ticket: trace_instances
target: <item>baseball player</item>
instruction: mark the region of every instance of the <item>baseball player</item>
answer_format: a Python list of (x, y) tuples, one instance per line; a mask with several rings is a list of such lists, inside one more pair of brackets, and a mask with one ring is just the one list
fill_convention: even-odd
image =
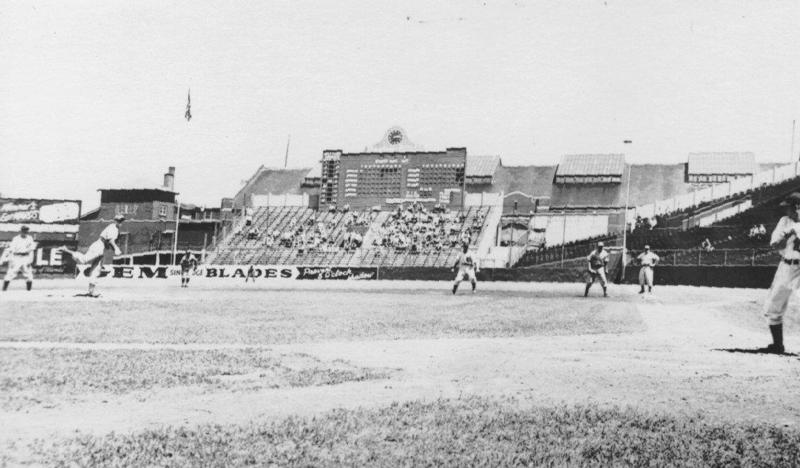
[(245, 283), (246, 283), (250, 280), (251, 280), (255, 283), (255, 269), (253, 265), (250, 265), (247, 273), (245, 277)]
[(768, 324), (772, 337), (773, 343), (765, 348), (760, 348), (761, 352), (780, 354), (784, 353), (783, 336), (783, 318), (792, 295), (800, 286), (800, 232), (800, 193), (794, 192), (787, 197), (780, 205), (787, 208), (787, 215), (780, 219), (770, 238), (770, 246), (780, 249), (782, 258), (778, 265), (777, 269), (763, 308), (764, 314), (768, 319)]
[(116, 243), (119, 235), (119, 229), (121, 225), (125, 220), (124, 215), (118, 215), (114, 217), (115, 223), (106, 226), (96, 241), (90, 245), (85, 254), (70, 250), (65, 247), (61, 247), (60, 250), (72, 256), (77, 264), (90, 264), (90, 276), (89, 289), (86, 295), (89, 297), (99, 297), (95, 292), (96, 284), (101, 272), (104, 260), (104, 254), (106, 249), (113, 249), (115, 255), (121, 255), (121, 251)]
[(587, 258), (589, 268), (588, 269), (588, 276), (584, 297), (587, 297), (589, 292), (590, 288), (596, 280), (599, 280), (603, 290), (604, 297), (607, 297), (607, 284), (606, 271), (608, 260), (608, 253), (604, 249), (604, 242), (598, 242), (595, 250), (593, 250)]
[(479, 269), (477, 262), (474, 258), (471, 253), (468, 252), (469, 247), (467, 243), (463, 243), (462, 246), (462, 253), (457, 260), (452, 269), (454, 271), (458, 270), (452, 289), (452, 293), (456, 294), (459, 285), (461, 281), (470, 280), (472, 287), (472, 292), (475, 293), (477, 281), (475, 274)]
[(637, 258), (641, 266), (639, 274), (639, 283), (641, 288), (638, 294), (644, 294), (646, 285), (648, 288), (648, 292), (652, 294), (653, 280), (653, 269), (660, 259), (658, 255), (650, 251), (650, 246), (645, 244), (644, 250)]
[(190, 279), (191, 272), (196, 270), (198, 263), (197, 259), (187, 248), (180, 262), (181, 270), (181, 288), (188, 288), (188, 284)]
[(33, 275), (33, 269), (32, 265), (33, 259), (33, 253), (36, 248), (36, 243), (29, 234), (29, 226), (21, 226), (20, 233), (13, 238), (10, 244), (4, 253), (7, 257), (8, 264), (8, 268), (4, 278), (2, 290), (6, 291), (11, 280), (15, 279), (18, 274), (22, 274), (26, 281), (26, 286), (29, 291), (32, 289)]

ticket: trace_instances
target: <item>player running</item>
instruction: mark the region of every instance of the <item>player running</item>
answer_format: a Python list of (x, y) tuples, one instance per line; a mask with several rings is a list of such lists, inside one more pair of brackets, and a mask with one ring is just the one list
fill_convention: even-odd
[(90, 265), (89, 276), (90, 277), (89, 288), (86, 296), (91, 297), (99, 297), (99, 294), (95, 294), (95, 287), (104, 263), (104, 255), (106, 249), (113, 249), (115, 255), (121, 255), (121, 251), (116, 243), (119, 236), (119, 228), (126, 218), (122, 215), (118, 215), (114, 217), (115, 223), (107, 226), (101, 233), (98, 239), (90, 245), (86, 253), (82, 253), (70, 250), (63, 246), (59, 249), (63, 252), (71, 255), (77, 264), (86, 264)]
[(197, 259), (187, 248), (180, 262), (181, 270), (181, 288), (188, 288), (189, 281), (191, 276), (191, 273), (196, 270), (198, 263)]
[(588, 276), (584, 297), (587, 297), (589, 292), (590, 288), (596, 280), (599, 280), (603, 290), (604, 297), (607, 297), (607, 284), (606, 271), (608, 260), (608, 252), (604, 250), (604, 242), (598, 242), (596, 250), (593, 250), (587, 258), (589, 268), (588, 269)]
[(20, 229), (20, 233), (13, 238), (10, 244), (3, 254), (4, 258), (7, 258), (8, 264), (8, 268), (4, 278), (2, 290), (6, 291), (10, 283), (18, 274), (22, 274), (26, 281), (26, 287), (29, 292), (32, 288), (33, 276), (33, 270), (32, 266), (33, 258), (33, 253), (36, 248), (36, 243), (28, 233), (30, 227), (22, 225)]
[(783, 343), (783, 317), (787, 309), (788, 303), (792, 295), (800, 286), (800, 193), (794, 192), (787, 197), (780, 205), (787, 208), (787, 215), (782, 217), (777, 224), (770, 238), (770, 246), (780, 249), (781, 258), (763, 308), (764, 315), (768, 318), (768, 323), (773, 343), (759, 351), (767, 353), (782, 354), (785, 350)]
[(652, 293), (654, 273), (653, 269), (656, 266), (660, 259), (658, 255), (650, 251), (650, 245), (644, 245), (644, 252), (640, 254), (637, 258), (641, 266), (639, 274), (639, 279), (640, 289), (639, 294), (644, 294), (646, 285), (648, 288), (648, 292)]
[(452, 293), (456, 294), (459, 285), (461, 281), (470, 280), (472, 287), (472, 292), (475, 293), (477, 281), (475, 275), (479, 268), (477, 262), (469, 251), (469, 247), (465, 242), (462, 246), (463, 253), (459, 256), (452, 270), (453, 271), (459, 270), (453, 284)]

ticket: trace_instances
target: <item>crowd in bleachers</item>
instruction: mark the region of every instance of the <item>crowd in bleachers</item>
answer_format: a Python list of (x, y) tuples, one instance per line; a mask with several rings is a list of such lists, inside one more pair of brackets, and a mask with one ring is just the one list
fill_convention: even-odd
[[(228, 262), (237, 261), (292, 262), (313, 262), (321, 254), (327, 262), (343, 261), (340, 254), (363, 256), (362, 262), (384, 263), (378, 257), (392, 263), (394, 256), (421, 253), (433, 253), (432, 262), (445, 262), (453, 252), (460, 251), (461, 242), (476, 245), (490, 209), (473, 207), (464, 212), (452, 211), (440, 205), (428, 208), (419, 203), (400, 207), (391, 212), (383, 212), (377, 209), (362, 211), (352, 211), (347, 207), (322, 211), (299, 207), (259, 208), (245, 212), (241, 223), (219, 252), (220, 261)], [(309, 253), (320, 254), (309, 257)], [(420, 264), (427, 263), (421, 259)]]
[(481, 212), (474, 217), (469, 225), (465, 225), (467, 214), (448, 211), (441, 206), (437, 206), (429, 210), (418, 202), (406, 208), (398, 207), (379, 228), (376, 236), (372, 243), (372, 247), (385, 247), (412, 252), (419, 252), (423, 253), (458, 247), (461, 243), (472, 244), (475, 240), (475, 234), (481, 231), (485, 218), (485, 214)]

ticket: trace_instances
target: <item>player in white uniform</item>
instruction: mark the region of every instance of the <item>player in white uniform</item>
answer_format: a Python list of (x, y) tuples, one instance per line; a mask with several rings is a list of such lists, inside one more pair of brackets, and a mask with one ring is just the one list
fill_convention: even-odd
[(637, 258), (641, 266), (639, 274), (639, 283), (641, 288), (639, 294), (644, 294), (646, 285), (648, 288), (648, 292), (652, 293), (654, 272), (653, 270), (661, 258), (656, 254), (650, 251), (650, 245), (644, 245), (644, 252), (640, 254)]
[(32, 290), (33, 274), (33, 253), (36, 248), (36, 243), (33, 239), (33, 237), (28, 234), (29, 230), (28, 226), (21, 226), (20, 233), (13, 238), (10, 244), (3, 254), (8, 263), (8, 268), (4, 278), (2, 290), (6, 291), (10, 283), (18, 274), (22, 274), (26, 281), (27, 290)]
[(459, 285), (461, 281), (470, 280), (472, 287), (472, 292), (475, 292), (477, 282), (475, 274), (479, 269), (478, 263), (471, 253), (468, 252), (469, 248), (468, 244), (464, 243), (462, 246), (462, 253), (457, 260), (453, 268), (453, 271), (458, 270), (452, 289), (453, 294), (456, 294)]
[(792, 295), (800, 286), (800, 232), (800, 193), (794, 192), (780, 205), (787, 207), (787, 215), (780, 219), (770, 238), (770, 246), (780, 249), (782, 258), (778, 265), (777, 269), (763, 308), (764, 314), (768, 319), (768, 324), (772, 336), (773, 344), (759, 350), (767, 353), (784, 354), (783, 335), (783, 318)]
[(584, 296), (587, 297), (591, 286), (598, 279), (603, 289), (604, 297), (607, 297), (607, 284), (606, 271), (608, 260), (608, 252), (604, 250), (604, 242), (597, 242), (597, 248), (591, 252), (587, 259), (589, 265), (587, 282), (585, 288), (585, 292)]
[(125, 219), (121, 214), (114, 217), (115, 224), (109, 224), (101, 233), (98, 239), (90, 245), (86, 253), (82, 253), (70, 250), (65, 247), (61, 247), (62, 251), (72, 256), (77, 264), (90, 264), (90, 276), (89, 288), (87, 296), (92, 297), (98, 297), (94, 291), (103, 266), (105, 249), (113, 249), (115, 255), (121, 255), (121, 251), (116, 243), (119, 235), (119, 228)]
[(197, 268), (198, 263), (197, 259), (187, 248), (180, 262), (181, 270), (181, 288), (188, 288), (189, 281), (191, 277), (191, 273)]

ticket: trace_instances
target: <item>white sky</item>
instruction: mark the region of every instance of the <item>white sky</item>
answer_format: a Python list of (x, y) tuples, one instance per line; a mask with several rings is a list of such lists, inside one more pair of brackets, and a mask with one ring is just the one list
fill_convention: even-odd
[[(800, 118), (800, 2), (719, 1), (653, 2), (632, 1), (476, 2), (337, 2), (61, 1), (4, 2), (0, 17), (0, 192), (4, 196), (83, 199), (85, 211), (99, 204), (98, 187), (157, 187), (168, 165), (177, 166), (176, 189), (185, 201), (218, 206), (220, 197), (232, 196), (260, 164), (282, 167), (287, 135), (291, 133), (290, 168), (315, 165), (326, 147), (357, 151), (378, 141), (390, 125), (404, 126), (411, 140), (431, 150), (464, 145), (470, 154), (500, 154), (505, 165), (555, 164), (563, 153), (626, 152), (628, 162), (684, 162), (691, 151), (754, 151), (759, 161), (790, 161), (793, 119)], [(192, 90), (192, 121), (184, 118), (187, 88)]]

